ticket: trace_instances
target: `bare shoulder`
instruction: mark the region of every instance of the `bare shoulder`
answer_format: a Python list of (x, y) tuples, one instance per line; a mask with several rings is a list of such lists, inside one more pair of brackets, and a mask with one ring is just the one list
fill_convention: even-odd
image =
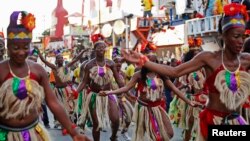
[(113, 64), (115, 64), (113, 60), (107, 59), (105, 59), (107, 65), (111, 67), (115, 65)]
[(35, 62), (29, 60), (27, 61), (32, 72), (33, 73), (37, 75), (37, 76), (41, 76), (42, 74), (46, 73), (46, 72), (43, 66)]
[(82, 63), (80, 67), (83, 68), (84, 68), (89, 61), (90, 60), (86, 60), (83, 62)]
[(210, 63), (220, 59), (221, 55), (220, 56), (221, 52), (222, 51), (212, 51), (214, 52), (210, 51), (203, 51), (201, 52), (195, 56), (196, 59), (200, 59), (202, 61), (206, 64), (210, 64)]
[(0, 82), (1, 80), (0, 84), (8, 74), (9, 72), (9, 71), (8, 67), (9, 69), (8, 62), (7, 60), (3, 60), (5, 61), (1, 61), (0, 64), (0, 73), (1, 71), (0, 76)]
[(204, 51), (200, 52), (198, 55), (197, 53), (197, 57), (199, 57), (204, 58), (204, 59), (217, 57), (220, 51), (213, 51), (215, 52), (209, 51)]
[(92, 68), (96, 63), (94, 62), (96, 62), (95, 59), (96, 58), (92, 59), (89, 61), (87, 61), (84, 68), (88, 70)]

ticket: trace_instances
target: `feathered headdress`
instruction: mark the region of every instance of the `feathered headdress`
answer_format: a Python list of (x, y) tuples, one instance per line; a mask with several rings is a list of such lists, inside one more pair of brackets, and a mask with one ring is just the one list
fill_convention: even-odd
[(189, 49), (191, 50), (200, 49), (202, 44), (203, 44), (203, 41), (201, 37), (197, 37), (193, 38), (194, 37), (189, 37), (188, 40)]
[(32, 32), (35, 27), (35, 19), (34, 15), (25, 11), (16, 11), (12, 13), (10, 17), (10, 21), (9, 25), (7, 29), (7, 35), (8, 41), (21, 42), (30, 42), (32, 39)]
[(223, 33), (229, 29), (232, 28), (237, 28), (241, 27), (245, 28), (245, 24), (248, 19), (249, 19), (248, 14), (246, 8), (246, 6), (244, 5), (239, 4), (235, 3), (230, 3), (232, 4), (225, 5), (223, 9), (224, 10), (224, 14), (223, 18), (221, 22), (222, 27), (222, 31)]
[(91, 40), (94, 46), (94, 47), (99, 43), (107, 43), (104, 41), (105, 37), (101, 34), (94, 34), (91, 36)]

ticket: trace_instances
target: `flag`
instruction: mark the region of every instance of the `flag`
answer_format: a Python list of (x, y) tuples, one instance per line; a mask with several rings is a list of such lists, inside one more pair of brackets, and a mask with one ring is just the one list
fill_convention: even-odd
[(112, 0), (106, 0), (106, 7), (112, 7)]
[(96, 3), (95, 5), (95, 0), (90, 0), (90, 11), (93, 11), (95, 9)]
[(50, 36), (47, 36), (43, 38), (43, 43), (42, 41), (43, 45), (43, 48), (46, 49), (50, 41)]

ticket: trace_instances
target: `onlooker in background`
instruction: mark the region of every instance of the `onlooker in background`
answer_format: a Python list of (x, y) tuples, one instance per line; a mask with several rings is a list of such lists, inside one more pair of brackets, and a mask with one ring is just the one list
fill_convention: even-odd
[(0, 32), (0, 61), (4, 60), (5, 48), (4, 36), (3, 32)]
[[(150, 18), (153, 16), (151, 11), (153, 6), (154, 6), (153, 0), (141, 0), (142, 4), (142, 5), (144, 8), (143, 17), (145, 18), (149, 17)], [(146, 21), (145, 19), (144, 22), (144, 26), (146, 26)], [(150, 24), (148, 23), (147, 23), (148, 26)]]
[(204, 16), (203, 15), (199, 13), (195, 10), (193, 13), (193, 18), (204, 18)]
[(133, 75), (134, 75), (135, 69), (134, 65), (131, 63), (127, 62), (128, 64), (127, 69), (126, 67), (125, 73), (127, 78), (126, 79), (126, 83), (130, 80)]
[(191, 8), (192, 2), (192, 0), (187, 0), (187, 8)]
[(177, 20), (178, 19), (178, 15), (176, 15), (176, 4), (173, 0), (171, 3), (171, 7), (169, 13), (170, 11), (170, 21)]

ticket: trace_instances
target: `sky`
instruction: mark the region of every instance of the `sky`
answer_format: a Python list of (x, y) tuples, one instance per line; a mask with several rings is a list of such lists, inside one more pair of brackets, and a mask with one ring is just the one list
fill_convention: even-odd
[[(36, 19), (36, 27), (33, 32), (33, 34), (37, 34), (40, 33), (51, 26), (51, 14), (54, 9), (55, 9), (57, 2), (57, 0), (0, 0), (0, 30), (4, 30), (5, 35), (6, 37), (6, 32), (9, 22), (9, 18), (12, 12), (15, 11), (26, 11), (35, 15)], [(63, 5), (66, 10), (67, 8), (68, 13), (70, 14), (76, 12), (81, 12), (81, 10), (82, 0), (63, 0)]]
[[(51, 20), (51, 16), (52, 12), (55, 8), (57, 3), (57, 0), (0, 0), (0, 30), (4, 29), (3, 30), (6, 37), (6, 30), (8, 26), (9, 22), (9, 18), (12, 12), (15, 11), (26, 11), (35, 15), (36, 19), (36, 27), (33, 31), (33, 36), (39, 36), (45, 30), (51, 27), (52, 22)], [(141, 0), (121, 0), (121, 9), (122, 9), (127, 13), (132, 13), (135, 15), (142, 15), (142, 13)], [(70, 14), (77, 12), (81, 13), (82, 9), (82, 0), (63, 0), (63, 5), (64, 7), (68, 12)], [(90, 16), (89, 12), (88, 14), (89, 8), (89, 1), (91, 0), (85, 0), (85, 5), (88, 7), (85, 7), (85, 15)], [(96, 0), (96, 2), (101, 1), (101, 6), (106, 5), (105, 0)], [(113, 7), (115, 7), (116, 3), (117, 0), (113, 0)], [(96, 7), (98, 7), (98, 3), (96, 3)], [(159, 0), (154, 0), (155, 2)], [(157, 5), (156, 2), (155, 5)]]

